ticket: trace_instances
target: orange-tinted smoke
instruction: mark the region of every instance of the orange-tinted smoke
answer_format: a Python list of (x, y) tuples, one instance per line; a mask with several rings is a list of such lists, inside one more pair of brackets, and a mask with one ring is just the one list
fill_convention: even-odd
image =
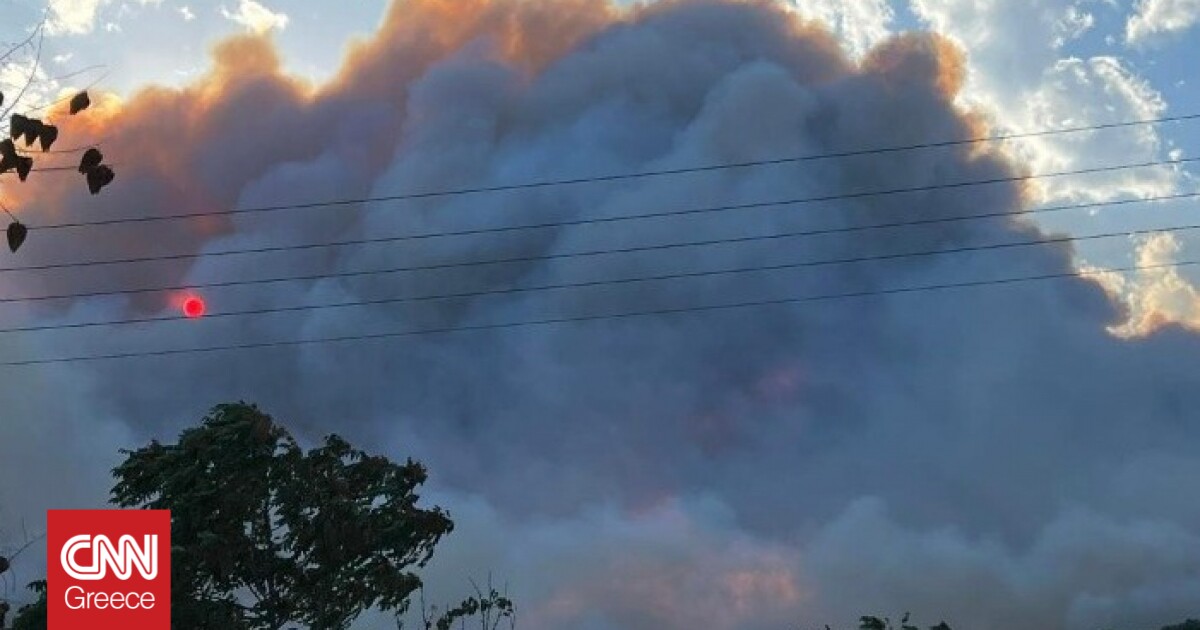
[[(214, 46), (211, 70), (184, 88), (149, 86), (125, 99), (93, 92), (94, 107), (73, 118), (57, 106), (45, 116), (61, 127), (59, 147), (99, 144), (118, 179), (97, 198), (89, 195), (81, 175), (71, 172), (37, 172), (23, 185), (8, 177), (3, 180), (4, 201), (32, 225), (135, 216), (210, 213), (234, 208), (247, 187), (281, 164), (308, 162), (346, 142), (342, 122), (383, 108), (385, 115), (372, 118), (372, 133), (354, 137), (355, 147), (343, 163), (361, 188), (351, 189), (337, 182), (339, 197), (361, 196), (396, 155), (409, 86), (433, 64), (452, 56), (475, 41), (509, 64), (532, 71), (565, 54), (571, 47), (617, 18), (619, 12), (607, 3), (590, 0), (410, 0), (392, 3), (377, 34), (353, 47), (336, 76), (324, 85), (312, 86), (283, 72), (276, 49), (266, 36), (236, 36)], [(49, 258), (68, 250), (77, 259), (123, 258), (162, 252), (189, 254), (199, 251), (210, 238), (232, 231), (231, 221), (218, 216), (205, 219), (154, 224), (154, 239), (144, 238), (145, 230), (113, 230), (65, 235), (52, 246), (31, 242), (23, 264), (38, 256)], [(183, 260), (177, 264), (146, 266), (129, 272), (125, 284), (168, 285), (179, 283), (191, 264)], [(42, 292), (69, 292), (72, 288), (62, 274), (37, 277)], [(79, 154), (38, 156), (37, 166), (74, 166)]]

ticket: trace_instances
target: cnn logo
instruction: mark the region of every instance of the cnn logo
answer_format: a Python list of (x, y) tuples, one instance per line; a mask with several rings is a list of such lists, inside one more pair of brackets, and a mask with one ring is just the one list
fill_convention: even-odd
[[(63, 545), (60, 556), (63, 570), (74, 579), (84, 581), (104, 580), (110, 567), (119, 580), (129, 580), (135, 567), (145, 580), (155, 580), (158, 573), (157, 535), (144, 535), (142, 545), (138, 546), (133, 536), (127, 535), (121, 536), (115, 546), (106, 535), (90, 536), (85, 534), (71, 538)], [(90, 551), (92, 560), (91, 564), (83, 565), (78, 562), (77, 555), (82, 551)]]
[(47, 608), (49, 630), (113, 630), (131, 628), (142, 630), (170, 630), (170, 513), (162, 510), (115, 510), (63, 511), (49, 511), (47, 538), (48, 548)]

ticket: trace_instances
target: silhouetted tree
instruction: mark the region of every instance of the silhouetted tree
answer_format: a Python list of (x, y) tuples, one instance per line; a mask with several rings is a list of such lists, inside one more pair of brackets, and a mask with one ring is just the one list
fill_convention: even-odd
[[(134, 451), (124, 451), (128, 458), (114, 470), (117, 480), (112, 499), (118, 506), (172, 510), (172, 625), (182, 628), (279, 628), (290, 622), (328, 630), (344, 628), (367, 608), (403, 611), (421, 582), (411, 570), (428, 562), (436, 543), (454, 527), (441, 508), (418, 508), (417, 488), (427, 480), (424, 466), (410, 460), (402, 465), (355, 449), (339, 436), (328, 436), (322, 446), (304, 452), (283, 428), (251, 404), (218, 405), (197, 428), (185, 429), (176, 445), (154, 443)], [(237, 594), (248, 593), (253, 603), (245, 604)]]
[[(27, 551), (37, 542), (42, 539), (44, 535), (31, 535), (26, 532), (24, 543), (19, 547), (11, 551), (0, 549), (0, 583), (6, 583), (11, 575), (12, 563), (20, 556)], [(9, 614), (12, 610), (12, 604), (8, 601), (0, 598), (0, 628), (6, 628), (6, 621)], [(36, 582), (29, 585), (30, 589), (36, 590), (45, 582)], [(18, 613), (19, 615), (26, 611), (23, 607)]]
[[(472, 581), (476, 595), (463, 600), (458, 606), (440, 608), (433, 606), (426, 606), (423, 589), (421, 599), (421, 630), (451, 630), (457, 622), (460, 628), (465, 628), (467, 619), (473, 618), (478, 621), (480, 630), (497, 630), (504, 621), (509, 629), (515, 628), (515, 611), (513, 603), (506, 595), (499, 592), (493, 585), (489, 575), (486, 592)], [(403, 621), (403, 616), (397, 614), (397, 629), (402, 630), (406, 627)]]
[[(304, 451), (284, 428), (252, 404), (238, 403), (216, 406), (198, 426), (184, 430), (176, 444), (151, 443), (143, 448), (121, 452), (127, 457), (114, 471), (113, 504), (128, 508), (172, 510), (172, 626), (192, 630), (276, 629), (301, 625), (320, 630), (344, 629), (368, 607), (393, 611), (400, 626), (414, 592), (423, 586), (412, 570), (426, 565), (441, 538), (452, 531), (453, 523), (441, 508), (419, 508), (417, 489), (427, 480), (424, 466), (411, 460), (401, 464), (357, 450), (337, 435), (328, 436), (320, 446)], [(513, 602), (493, 588), (489, 579), (486, 592), (475, 585), (475, 595), (443, 610), (421, 606), (423, 630), (450, 630), (476, 618), (484, 630), (496, 630), (502, 620), (513, 621)], [(38, 599), (18, 610), (12, 629), (42, 630), (46, 629), (46, 582), (30, 584)]]
[[(905, 613), (901, 619), (899, 628), (895, 628), (888, 617), (860, 616), (858, 630), (920, 630), (920, 628), (909, 623), (910, 613)], [(1159, 630), (1200, 630), (1200, 621), (1190, 619), (1180, 624), (1163, 627)], [(936, 625), (929, 627), (929, 630), (951, 630), (950, 626), (943, 621)], [(824, 630), (831, 630), (827, 624)]]
[(12, 626), (12, 630), (46, 630), (48, 624), (47, 619), (47, 604), (46, 593), (47, 583), (43, 580), (30, 583), (27, 587), (37, 594), (37, 598), (33, 603), (26, 605), (19, 609)]
[[(871, 616), (861, 616), (859, 622), (859, 630), (894, 630), (891, 620), (886, 617), (882, 618)], [(899, 630), (920, 630), (918, 627), (909, 623), (911, 617), (910, 613), (906, 612), (901, 619)], [(935, 626), (931, 626), (929, 630), (952, 630), (944, 621)]]

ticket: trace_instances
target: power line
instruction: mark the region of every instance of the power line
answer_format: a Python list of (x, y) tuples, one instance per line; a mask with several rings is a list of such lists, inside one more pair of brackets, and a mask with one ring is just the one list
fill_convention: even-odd
[[(823, 160), (911, 151), (1075, 133), (1195, 120), (1200, 119), (1200, 113), (1111, 123), (953, 140), (748, 161), (594, 176), (442, 190), (293, 204), (273, 205), (155, 216), (148, 215), (55, 224), (35, 227), (40, 230), (176, 220), (192, 218), (274, 212), (381, 202), (388, 202), (490, 193), (669, 176)], [(1150, 163), (1149, 165), (1161, 165), (1165, 163)]]
[[(78, 172), (78, 166), (63, 165), (61, 166), (55, 166), (41, 167), (35, 166), (30, 169), (33, 173), (42, 172)], [(15, 172), (6, 172), (0, 173), (0, 177), (5, 177), (15, 175)], [(29, 229), (35, 229), (35, 226), (29, 226)], [(86, 147), (85, 150), (92, 147)]]
[[(1081, 236), (1068, 236), (941, 249), (817, 260), (716, 270), (681, 272), (651, 276), (552, 284), (416, 296), (395, 297), (243, 310), (207, 314), (206, 318), (211, 319), (380, 305), (480, 297), (639, 283), (761, 272), (905, 259), (999, 250), (1055, 244), (1083, 242), (1111, 238), (1175, 232), (1200, 229), (1198, 224), (1194, 225), (1106, 233)], [(22, 332), (36, 332), (179, 321), (186, 319), (177, 315), (113, 320), (0, 328), (0, 334)]]
[[(52, 101), (24, 109), (25, 114), (46, 110), (70, 100), (79, 92), (91, 90), (97, 85), (109, 76), (111, 71), (107, 70), (108, 66), (104, 64), (96, 64), (76, 71), (48, 79), (52, 82), (55, 82), (67, 79), (94, 70), (105, 69), (106, 71), (95, 79), (90, 82), (84, 87), (75, 91), (71, 94), (60, 97)], [(7, 124), (3, 126), (7, 130)]]
[[(3, 268), (0, 272), (39, 271), (84, 267), (133, 264), (251, 254), (318, 249), (414, 240), (453, 235), (449, 233), (433, 234), (427, 234), (351, 239), (339, 241), (291, 245), (268, 246), (211, 252), (172, 254), (114, 259), (45, 264)], [(794, 205), (943, 190), (1084, 174), (1091, 174), (1154, 166), (1175, 165), (1200, 161), (1200, 157), (1196, 157), (1047, 173), (955, 182), (912, 187), (798, 198), (783, 203)], [(410, 270), (434, 269), (492, 264), (504, 262), (525, 262), (565, 256), (555, 255), (533, 258), (520, 258), (492, 261), (458, 262), (426, 267), (415, 267)], [(721, 206), (707, 210), (712, 211), (751, 208), (755, 204), (741, 204), (734, 206)], [(515, 228), (507, 227), (481, 229), (477, 233), (497, 231), (510, 231)], [(662, 213), (656, 215), (634, 215), (633, 219), (669, 215)], [(770, 202), (764, 205), (780, 205), (781, 202)], [(672, 247), (686, 246), (691, 244), (672, 245)], [(777, 235), (773, 238), (778, 238), (791, 235)], [(613, 250), (618, 254), (627, 250)]]
[[(380, 269), (344, 271), (243, 280), (223, 280), (191, 284), (54, 294), (38, 296), (0, 298), (0, 304), (167, 292), (230, 287), (383, 275), (425, 270), (408, 267), (393, 267)], [(1197, 198), (1200, 193), (1182, 193), (1162, 196), (1046, 207), (1015, 211), (1003, 211), (951, 217), (919, 219), (894, 222), (832, 228), (821, 228), (789, 233), (787, 237), (798, 237), (828, 235), (904, 227), (910, 227), (996, 218), (1010, 218), (1028, 215), (1053, 213), (1073, 210)], [(415, 235), (400, 238), (418, 238), (467, 235), (499, 231), (516, 230), (655, 218), (683, 213), (720, 212), (732, 209), (759, 208), (791, 203), (786, 201), (766, 202), (687, 210), (658, 214), (585, 219), (551, 223)], [(478, 264), (501, 264), (498, 262), (478, 261)], [(778, 237), (767, 234), (763, 239)]]
[(412, 330), (234, 344), (186, 348), (174, 348), (146, 351), (135, 351), (0, 362), (0, 367), (20, 367), (53, 364), (87, 362), (266, 349), (332, 343), (341, 343), (527, 327), (531, 327), (689, 313), (708, 312), (881, 296), (908, 294), (977, 287), (1009, 285), (1023, 283), (1095, 276), (1110, 273), (1120, 273), (1200, 265), (1200, 260), (1102, 269), (1096, 269), (998, 279), (912, 286), (888, 289), (798, 296), (726, 303), (647, 310), (486, 323), (452, 327), (443, 327)]

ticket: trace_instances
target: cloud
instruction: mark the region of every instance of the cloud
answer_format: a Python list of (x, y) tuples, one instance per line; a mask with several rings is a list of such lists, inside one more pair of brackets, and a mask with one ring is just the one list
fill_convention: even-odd
[[(352, 48), (336, 77), (316, 86), (286, 74), (269, 40), (244, 34), (216, 47), (211, 70), (180, 89), (152, 86), (124, 100), (99, 96), (91, 111), (62, 121), (63, 142), (100, 138), (121, 172), (104, 196), (90, 197), (77, 180), (42, 177), (3, 192), (35, 229), (14, 265), (163, 255), (529, 224), (568, 224), (419, 241), (0, 275), (8, 296), (367, 271), (504, 257), (519, 262), (206, 290), (212, 312), (474, 291), (476, 297), (0, 336), (2, 360), (447, 328), (476, 329), (366, 344), (322, 344), (32, 368), (0, 381), (0, 399), (21, 398), (21, 408), (0, 423), (2, 444), (82, 434), (95, 457), (76, 465), (73, 445), (38, 451), (46, 487), (23, 488), (15, 476), (0, 476), (0, 497), (19, 496), (20, 516), (35, 518), (45, 503), (99, 496), (108, 454), (151, 438), (168, 439), (219, 400), (254, 399), (308, 440), (329, 431), (430, 465), (434, 493), (461, 522), (430, 577), (444, 593), (489, 570), (507, 583), (536, 628), (758, 628), (847, 622), (860, 613), (951, 615), (977, 628), (1083, 629), (1108, 616), (1149, 628), (1177, 621), (1200, 569), (1196, 507), (1178, 499), (1196, 486), (1198, 428), (1188, 420), (1200, 401), (1200, 335), (1174, 324), (1124, 338), (1110, 330), (1139, 317), (1100, 282), (1081, 278), (560, 325), (477, 329), (488, 324), (849, 292), (870, 293), (934, 284), (1071, 273), (1078, 253), (1062, 242), (1005, 250), (561, 290), (506, 292), (514, 288), (969, 247), (1042, 239), (1043, 232), (1019, 216), (841, 233), (835, 228), (1025, 210), (1039, 191), (1007, 184), (602, 224), (579, 224), (581, 219), (1011, 177), (1031, 168), (995, 146), (964, 147), (588, 185), (40, 232), (39, 224), (377, 196), (903, 145), (988, 133), (987, 119), (960, 106), (976, 84), (967, 55), (949, 37), (917, 32), (889, 38), (853, 59), (830, 32), (771, 2), (692, 1), (623, 9), (590, 0), (408, 0), (392, 4), (377, 34)], [(172, 313), (174, 295), (142, 294), (0, 306), (4, 322), (49, 324)], [(1091, 58), (1054, 70), (1068, 89), (1094, 83), (1149, 103), (1120, 64)], [(588, 250), (816, 230), (825, 235), (622, 255), (580, 256)], [(55, 476), (55, 470), (76, 470), (86, 484)]]
[(1200, 20), (1200, 0), (1139, 0), (1127, 20), (1125, 28), (1125, 41), (1132, 46), (1141, 46), (1163, 42), (1191, 28)]
[[(0, 85), (4, 86), (7, 98), (17, 101), (18, 108), (35, 107), (43, 105), (51, 101), (62, 87), (57, 80), (48, 73), (44, 62), (39, 62), (34, 52), (28, 49), (20, 49), (12, 56), (0, 64)], [(59, 59), (55, 58), (52, 62), (59, 63)], [(11, 106), (12, 102), (8, 101), (5, 106)]]
[[(94, 32), (96, 26), (101, 23), (100, 17), (106, 7), (114, 5), (113, 0), (49, 0), (48, 6), (49, 10), (46, 27), (46, 35), (55, 36), (84, 35)], [(122, 0), (116, 4), (118, 18), (126, 18), (135, 14), (130, 10), (135, 6), (141, 7), (161, 5), (162, 0)], [(120, 24), (114, 20), (102, 23), (106, 31), (120, 31)]]
[[(1172, 115), (1165, 97), (1120, 55), (1075, 56), (1069, 43), (1094, 26), (1099, 4), (1074, 0), (1039, 0), (1027, 9), (1015, 10), (1007, 4), (964, 0), (914, 0), (913, 12), (932, 29), (959, 43), (967, 53), (970, 71), (959, 103), (988, 118), (1000, 132), (1018, 134), (1059, 128), (1084, 127), (1158, 118)], [(1049, 173), (1174, 159), (1169, 127), (1146, 125), (1026, 138), (1010, 142), (1008, 149), (1034, 173)], [(1162, 196), (1196, 190), (1195, 180), (1184, 166), (1169, 165), (1037, 180), (1034, 194), (1042, 205), (1063, 205)], [(1073, 235), (1142, 230), (1186, 220), (1183, 214), (1134, 212), (1135, 206), (1101, 209), (1088, 214), (1060, 212), (1037, 217), (1044, 228)], [(1086, 242), (1079, 247), (1083, 257), (1105, 267), (1124, 266), (1131, 252), (1129, 245), (1110, 240)]]
[(1052, 42), (1053, 47), (1060, 49), (1064, 47), (1070, 42), (1078, 39), (1095, 27), (1095, 17), (1092, 13), (1085, 11), (1078, 5), (1070, 5), (1054, 24), (1056, 35)]
[(110, 0), (51, 0), (49, 4), (50, 13), (47, 25), (47, 33), (53, 35), (87, 34), (94, 29), (97, 14), (100, 8), (110, 2)]
[(869, 50), (890, 35), (890, 26), (896, 14), (887, 0), (871, 0), (849, 3), (836, 0), (790, 0), (797, 12), (806, 19), (813, 19), (826, 24), (839, 39), (853, 57), (859, 58)]
[[(1014, 11), (1005, 3), (980, 3), (973, 0), (913, 0), (913, 11), (934, 30), (959, 42), (968, 53), (972, 71), (962, 96), (963, 102), (987, 115), (999, 127), (1016, 133), (1153, 118), (1164, 115), (1167, 106), (1160, 94), (1120, 57), (1099, 55), (1081, 58), (1063, 52), (1065, 44), (1093, 26), (1096, 18), (1077, 0), (1042, 0), (1033, 10)], [(1134, 127), (1095, 133), (1068, 134), (1015, 141), (1013, 150), (1038, 173), (1161, 159), (1165, 144), (1154, 127)], [(1146, 169), (1115, 177), (1108, 175), (1058, 178), (1044, 182), (1044, 201), (1096, 200), (1174, 192), (1182, 185), (1180, 176), (1169, 169)]]
[(1140, 240), (1137, 247), (1136, 266), (1145, 268), (1129, 278), (1120, 274), (1102, 274), (1111, 291), (1122, 298), (1128, 305), (1130, 313), (1126, 321), (1113, 329), (1115, 333), (1130, 337), (1148, 335), (1165, 326), (1180, 324), (1200, 331), (1200, 292), (1181, 272), (1182, 267), (1170, 266), (1179, 261), (1183, 246), (1174, 233), (1160, 233)]
[(230, 11), (225, 6), (220, 7), (220, 12), (223, 17), (241, 25), (251, 32), (261, 34), (273, 30), (283, 30), (287, 26), (289, 18), (285, 13), (273, 11), (255, 0), (239, 0), (236, 10)]

